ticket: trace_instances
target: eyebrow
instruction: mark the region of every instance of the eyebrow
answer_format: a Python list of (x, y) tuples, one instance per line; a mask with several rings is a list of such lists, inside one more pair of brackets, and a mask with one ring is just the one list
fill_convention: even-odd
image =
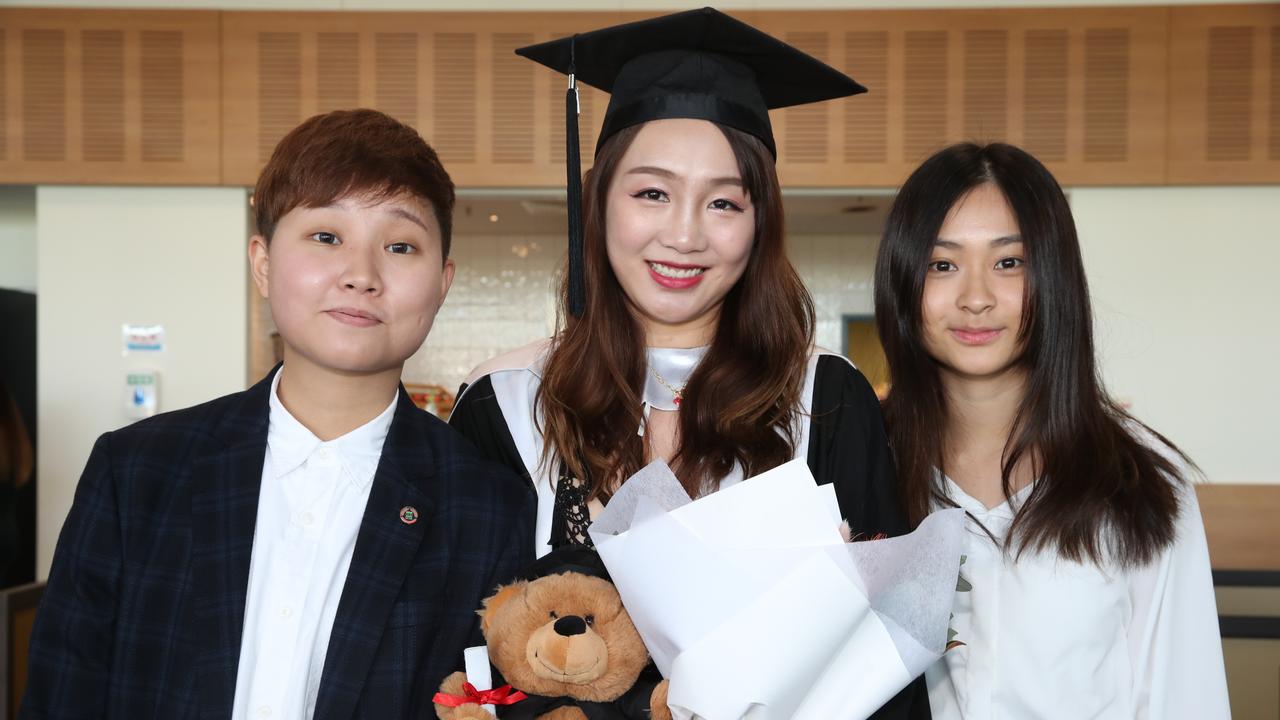
[[(420, 217), (403, 208), (381, 208), (384, 213), (405, 219), (423, 229), (427, 234), (431, 234), (431, 228), (427, 227)], [(335, 200), (329, 204), (320, 207), (328, 210), (342, 210), (346, 205), (347, 199), (341, 199)]]
[(386, 211), (393, 215), (410, 221), (419, 226), (430, 235), (431, 231), (421, 219), (416, 215), (402, 208), (395, 207)]
[[(383, 212), (412, 222), (420, 227), (430, 235), (431, 231), (419, 217), (413, 213), (400, 207), (394, 207), (390, 208), (384, 208)], [(342, 209), (344, 205), (343, 200), (336, 200), (322, 207), (326, 209)]]
[[(1023, 242), (1020, 235), (1008, 235), (993, 239), (990, 243), (990, 247), (994, 248), (1006, 246)], [(958, 250), (963, 247), (959, 242), (938, 238), (933, 245), (936, 247), (941, 247), (954, 250)]]
[[(645, 174), (658, 176), (671, 180), (675, 180), (679, 179), (676, 173), (666, 169), (654, 166), (639, 166), (627, 170), (625, 174), (629, 175), (638, 174)], [(742, 179), (737, 176), (725, 176), (723, 177), (712, 178), (707, 182), (713, 186), (731, 185), (738, 187), (744, 187)]]

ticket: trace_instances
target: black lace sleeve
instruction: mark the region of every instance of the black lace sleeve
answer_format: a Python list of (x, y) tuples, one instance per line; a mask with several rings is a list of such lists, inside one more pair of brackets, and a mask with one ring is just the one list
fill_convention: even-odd
[(549, 542), (554, 549), (565, 545), (576, 545), (590, 548), (595, 547), (587, 531), (591, 522), (590, 514), (587, 502), (587, 488), (578, 478), (570, 477), (562, 467), (557, 483), (552, 523)]

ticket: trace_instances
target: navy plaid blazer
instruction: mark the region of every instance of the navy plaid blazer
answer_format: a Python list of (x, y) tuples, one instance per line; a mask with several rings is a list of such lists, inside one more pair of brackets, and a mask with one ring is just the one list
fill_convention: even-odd
[[(32, 636), (28, 687), (19, 718), (225, 719), (231, 716), (238, 667), (251, 553), (267, 438), (270, 376), (249, 390), (150, 419), (102, 436), (93, 449), (62, 531)], [(497, 584), (511, 578), (533, 558), (533, 496), (526, 484), (506, 469), (483, 459), (468, 441), (444, 423), (415, 407), (402, 388), (362, 520), (326, 656), (314, 720), (435, 718), (431, 699), (443, 677), (461, 666), (463, 648), (481, 642), (476, 609)], [(421, 519), (410, 525), (399, 518), (402, 506), (416, 507)]]

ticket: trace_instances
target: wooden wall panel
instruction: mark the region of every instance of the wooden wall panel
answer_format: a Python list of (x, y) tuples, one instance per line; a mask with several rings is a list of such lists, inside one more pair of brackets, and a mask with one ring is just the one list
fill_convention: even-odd
[(0, 179), (14, 183), (217, 184), (220, 180), (218, 12), (4, 9), (0, 11)]
[(1022, 138), (1019, 144), (1045, 162), (1063, 162), (1067, 155), (1068, 91), (1068, 33), (1064, 30), (1028, 30), (1024, 35), (1023, 97), (1022, 101), (1023, 121), (1020, 125)]
[[(282, 135), (308, 116), (334, 108), (368, 106), (384, 110), (418, 128), (440, 152), (459, 185), (474, 187), (558, 187), (564, 183), (564, 77), (511, 55), (516, 46), (645, 16), (622, 12), (560, 13), (187, 12), (183, 11), (0, 9), (0, 182), (200, 183), (251, 184)], [(745, 11), (738, 16), (824, 59), (870, 87), (868, 95), (773, 113), (782, 182), (791, 187), (895, 186), (927, 155), (948, 142), (1008, 140), (1042, 157), (1065, 185), (1277, 182), (1280, 178), (1280, 5), (975, 10)], [(608, 96), (583, 86), (580, 117), (583, 164), (589, 166)]]
[(1176, 7), (1171, 10), (1171, 33), (1168, 73), (1177, 85), (1170, 99), (1169, 183), (1280, 183), (1280, 4), (1265, 5)]
[(8, 59), (9, 33), (7, 29), (0, 23), (0, 163), (8, 159), (9, 118), (8, 105), (8, 68), (11, 64)]
[(83, 79), (83, 101), (81, 109), (81, 122), (83, 129), (83, 156), (86, 161), (123, 161), (125, 156), (124, 89), (124, 32), (119, 30), (86, 30), (81, 33), (81, 75)]
[(534, 147), (537, 140), (530, 118), (534, 117), (534, 93), (535, 83), (534, 64), (514, 54), (514, 49), (533, 43), (535, 35), (526, 32), (494, 33), (492, 45), (492, 70), (494, 78), (492, 92), (493, 124), (493, 150), (495, 162), (530, 164), (534, 163)]
[(375, 81), (374, 104), (389, 114), (415, 127), (418, 122), (419, 66), (417, 34), (405, 32), (374, 33), (375, 63), (374, 71)]
[[(832, 139), (833, 113), (824, 104), (812, 104), (789, 108), (783, 111), (785, 118), (781, 137), (775, 137), (780, 155), (787, 162), (799, 165), (827, 164), (832, 158)], [(824, 62), (831, 64), (831, 33), (827, 31), (793, 31), (785, 33), (784, 40), (795, 47)]]
[[(182, 32), (170, 30), (142, 30), (141, 35), (141, 128), (142, 161), (147, 162), (183, 162), (187, 146), (188, 112), (206, 111), (214, 112), (216, 121), (217, 98), (192, 98), (193, 108), (188, 109), (186, 77), (187, 55)], [(216, 138), (201, 133), (194, 141), (209, 144), (201, 150), (202, 162), (207, 163), (211, 172), (220, 160), (213, 142)]]
[(68, 155), (67, 138), (67, 67), (66, 32), (62, 30), (22, 29), (21, 34), (21, 118), (22, 158), (30, 163), (66, 161)]
[(476, 164), (478, 152), (477, 131), (482, 122), (479, 111), (477, 94), (479, 75), (477, 64), (477, 34), (472, 32), (440, 32), (432, 34), (434, 91), (431, 98), (434, 129), (429, 137), (447, 165)]
[(963, 33), (963, 100), (962, 135), (966, 137), (1004, 137), (1008, 135), (1009, 71), (1009, 34), (1007, 30), (968, 30)]
[(1261, 570), (1280, 571), (1280, 501), (1280, 485), (1253, 485), (1205, 483), (1195, 486), (1206, 531), (1212, 567), (1219, 570)]
[(869, 88), (868, 95), (839, 100), (810, 112), (828, 117), (835, 129), (825, 163), (793, 152), (796, 110), (784, 111), (779, 170), (787, 186), (894, 186), (924, 158), (946, 144), (962, 140), (1007, 141), (1022, 144), (1046, 161), (1064, 184), (1160, 184), (1165, 180), (1167, 7), (925, 11), (757, 12), (748, 17), (766, 31), (791, 39), (818, 33), (829, 39), (826, 58)]
[[(844, 144), (844, 162), (849, 166), (863, 163), (884, 164), (888, 161), (889, 121), (887, 93), (880, 91), (860, 96), (856, 102), (843, 102)], [(859, 67), (860, 81), (868, 87), (887, 87), (889, 70), (888, 45), (889, 32), (885, 31), (849, 31), (844, 36), (845, 51), (844, 67)]]
[(1268, 124), (1269, 128), (1269, 135), (1267, 159), (1271, 161), (1280, 161), (1280, 25), (1273, 25), (1270, 29), (1270, 54), (1269, 71), (1270, 75)]
[[(301, 63), (301, 38), (297, 32), (262, 32), (257, 35), (255, 43), (258, 54), (257, 73), (257, 114), (255, 126), (256, 136), (254, 161), (265, 163), (269, 158), (277, 141), (302, 119)], [(229, 81), (224, 90), (225, 96), (239, 97), (249, 83), (237, 75), (227, 75)], [(238, 127), (233, 131), (228, 127), (228, 137), (247, 138)], [(235, 141), (224, 148), (226, 152), (235, 152), (241, 143)]]
[(1084, 112), (1084, 139), (1083, 158), (1085, 162), (1117, 162), (1127, 159), (1129, 146), (1130, 50), (1130, 33), (1128, 28), (1086, 29), (1085, 36)]
[[(565, 77), (513, 55), (516, 47), (639, 16), (616, 13), (288, 13), (222, 12), (223, 97), (222, 116), (227, 135), (241, 140), (223, 146), (223, 183), (251, 185), (279, 139), (305, 118), (334, 108), (360, 106), (377, 108), (415, 127), (438, 151), (457, 185), (472, 187), (563, 186)], [(580, 132), (585, 167), (589, 167), (607, 95), (582, 86)]]

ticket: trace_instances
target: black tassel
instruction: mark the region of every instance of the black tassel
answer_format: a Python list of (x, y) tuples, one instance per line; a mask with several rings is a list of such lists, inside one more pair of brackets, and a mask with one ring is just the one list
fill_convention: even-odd
[(579, 100), (574, 72), (573, 45), (571, 41), (570, 52), (569, 86), (566, 95), (567, 210), (568, 218), (568, 310), (573, 317), (581, 317), (585, 311), (585, 287), (584, 244), (582, 218), (582, 186), (578, 122)]

